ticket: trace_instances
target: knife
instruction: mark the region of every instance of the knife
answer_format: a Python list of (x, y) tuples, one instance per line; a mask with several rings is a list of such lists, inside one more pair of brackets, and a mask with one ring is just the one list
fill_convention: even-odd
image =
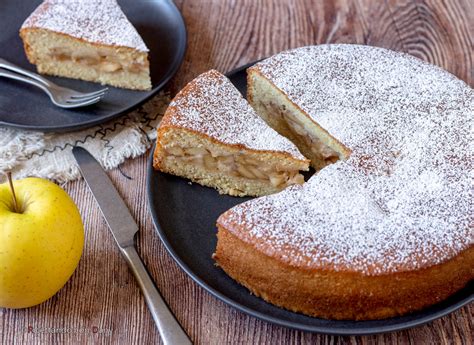
[(190, 340), (166, 304), (152, 280), (136, 250), (134, 239), (135, 235), (138, 231), (138, 227), (131, 215), (127, 207), (107, 175), (100, 165), (88, 151), (80, 147), (74, 147), (72, 152), (78, 164), (83, 177), (96, 200), (122, 254), (127, 262), (139, 285), (162, 339), (164, 345), (184, 344), (192, 344)]

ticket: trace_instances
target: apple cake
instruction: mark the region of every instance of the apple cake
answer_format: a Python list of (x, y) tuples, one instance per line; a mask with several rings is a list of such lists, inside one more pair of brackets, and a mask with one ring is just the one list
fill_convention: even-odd
[(75, 1), (53, 0), (46, 0), (26, 19), (20, 30), (20, 34), (28, 60), (37, 67), (39, 73), (101, 83), (123, 88), (139, 90), (151, 90), (151, 85), (148, 56), (148, 49), (139, 34), (126, 17), (115, 0)]
[(474, 114), (474, 93), (472, 88), (446, 71), (408, 55), (374, 47), (354, 45), (322, 45), (300, 48), (278, 54), (252, 67), (248, 75), (250, 102), (272, 127), (291, 138), (319, 171), (304, 185), (290, 187), (280, 193), (251, 200), (238, 205), (221, 215), (217, 221), (218, 241), (214, 259), (225, 272), (256, 295), (275, 305), (316, 317), (359, 320), (387, 318), (416, 311), (439, 302), (471, 283), (474, 276), (474, 249), (472, 176), (473, 166), (472, 133)]
[(158, 128), (156, 149), (154, 155), (154, 167), (164, 172), (187, 178), (202, 185), (216, 188), (219, 192), (235, 196), (255, 196), (275, 193), (290, 185), (303, 183), (304, 179), (300, 172), (309, 169), (309, 162), (288, 139), (281, 136), (271, 128), (259, 117), (229, 80), (217, 71), (211, 70), (195, 78), (172, 100)]

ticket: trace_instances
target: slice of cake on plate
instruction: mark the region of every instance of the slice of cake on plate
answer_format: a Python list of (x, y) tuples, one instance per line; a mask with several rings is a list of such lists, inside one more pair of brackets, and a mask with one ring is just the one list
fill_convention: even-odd
[(188, 178), (202, 185), (216, 188), (219, 192), (236, 196), (255, 196), (275, 193), (292, 184), (300, 184), (305, 181), (299, 171), (308, 170), (309, 162), (288, 139), (281, 136), (267, 125), (255, 112), (227, 78), (214, 69), (201, 75), (189, 83), (171, 102), (158, 129), (157, 145), (154, 157), (154, 167), (164, 172)]
[(147, 90), (151, 89), (148, 54), (148, 49), (139, 34), (126, 17), (115, 0), (77, 1), (53, 0), (46, 0), (26, 19), (21, 28), (20, 33), (28, 59), (31, 63), (36, 65), (39, 73), (72, 78), (101, 83), (123, 88), (142, 90)]

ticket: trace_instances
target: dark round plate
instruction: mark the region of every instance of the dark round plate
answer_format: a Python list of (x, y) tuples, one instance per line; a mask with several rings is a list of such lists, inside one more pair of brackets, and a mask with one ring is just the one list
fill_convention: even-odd
[[(152, 166), (153, 150), (148, 163), (147, 190), (149, 206), (156, 229), (167, 250), (183, 270), (197, 283), (220, 300), (254, 317), (283, 326), (306, 331), (338, 335), (354, 335), (373, 334), (406, 329), (426, 323), (450, 313), (474, 300), (473, 283), (443, 302), (419, 312), (406, 316), (374, 321), (337, 321), (315, 318), (292, 312), (276, 307), (253, 295), (245, 288), (234, 281), (215, 265), (211, 257), (216, 247), (216, 220), (220, 214), (235, 205), (250, 199), (220, 195), (213, 189), (194, 184), (190, 185), (187, 180), (155, 171)], [(245, 67), (227, 74), (243, 94), (246, 88)]]
[[(143, 38), (150, 51), (151, 78), (153, 87), (152, 91), (135, 91), (110, 87), (106, 97), (100, 102), (92, 106), (68, 110), (54, 106), (41, 90), (21, 82), (0, 78), (0, 125), (33, 130), (62, 132), (81, 129), (102, 123), (128, 112), (158, 92), (175, 73), (182, 62), (186, 47), (186, 30), (181, 14), (171, 0), (119, 0), (118, 2), (124, 12)], [(0, 27), (0, 46), (3, 47), (0, 57), (34, 72), (36, 68), (27, 61), (18, 32), (23, 22), (36, 7), (40, 4), (42, 0), (1, 0), (0, 5), (1, 20)], [(60, 85), (86, 92), (94, 91), (103, 87), (99, 84), (64, 78), (56, 78), (47, 76), (47, 78)]]

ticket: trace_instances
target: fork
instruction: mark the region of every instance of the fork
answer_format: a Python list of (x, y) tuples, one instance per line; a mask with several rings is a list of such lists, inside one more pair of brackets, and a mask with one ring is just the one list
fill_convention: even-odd
[(0, 76), (1, 76), (25, 82), (35, 86), (47, 93), (53, 103), (58, 106), (64, 108), (75, 108), (90, 105), (99, 102), (104, 96), (108, 88), (89, 93), (83, 93), (68, 88), (62, 87), (35, 73), (28, 71), (5, 60), (0, 57)]

